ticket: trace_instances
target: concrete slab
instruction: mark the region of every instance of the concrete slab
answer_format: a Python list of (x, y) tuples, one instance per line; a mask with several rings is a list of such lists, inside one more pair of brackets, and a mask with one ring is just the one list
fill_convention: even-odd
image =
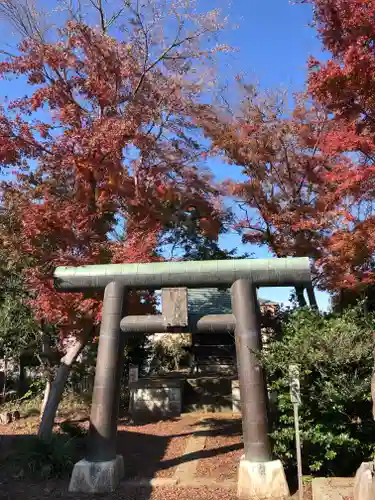
[(339, 478), (336, 477), (332, 478), (314, 478), (312, 481), (312, 494), (313, 500), (353, 500), (354, 478)]
[(152, 479), (144, 478), (139, 478), (137, 479), (130, 479), (122, 482), (123, 484), (128, 486), (143, 487), (166, 487), (177, 486), (179, 480), (172, 478), (150, 478)]
[[(207, 431), (207, 426), (202, 425), (198, 427), (194, 434), (189, 438), (187, 445), (184, 452), (184, 456), (187, 456), (195, 454), (203, 450), (205, 446), (206, 439), (206, 435), (198, 435), (204, 431)], [(192, 460), (181, 463), (177, 468), (175, 473), (174, 478), (180, 481), (188, 480), (194, 477), (199, 463), (199, 458), (197, 458)]]
[(150, 479), (144, 478), (140, 478), (136, 479), (131, 479), (123, 481), (122, 484), (126, 486), (145, 487), (161, 487), (161, 488), (177, 486), (181, 488), (187, 488), (198, 489), (206, 487), (213, 488), (217, 488), (233, 490), (237, 489), (237, 482), (228, 480), (224, 481), (219, 481), (214, 479), (204, 478), (192, 478), (185, 480), (186, 479), (168, 478), (154, 478)]

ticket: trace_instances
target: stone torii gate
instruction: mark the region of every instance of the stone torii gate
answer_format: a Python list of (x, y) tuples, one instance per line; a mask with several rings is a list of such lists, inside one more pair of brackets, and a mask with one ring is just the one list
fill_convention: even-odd
[[(261, 349), (261, 341), (256, 288), (262, 286), (297, 286), (307, 289), (311, 303), (314, 302), (309, 262), (308, 258), (285, 258), (281, 259), (244, 259), (238, 260), (95, 265), (76, 267), (60, 267), (55, 270), (54, 276), (56, 289), (62, 292), (80, 292), (92, 289), (104, 289), (104, 299), (91, 412), (87, 456), (75, 465), (70, 484), (70, 491), (95, 493), (113, 491), (124, 474), (123, 457), (116, 455), (116, 441), (122, 356), (126, 333), (142, 333), (188, 331), (207, 332), (229, 330), (234, 330), (235, 334), (243, 426), (244, 452), (239, 468), (238, 489), (239, 497), (244, 499), (281, 498), (290, 496), (281, 461), (272, 460), (268, 431), (266, 387), (262, 369), (255, 354)], [(209, 286), (231, 287), (232, 308), (233, 314), (189, 318), (176, 293), (172, 295), (175, 301), (164, 307), (162, 315), (132, 316), (126, 310), (126, 290), (131, 289), (151, 290), (182, 287), (199, 288)]]

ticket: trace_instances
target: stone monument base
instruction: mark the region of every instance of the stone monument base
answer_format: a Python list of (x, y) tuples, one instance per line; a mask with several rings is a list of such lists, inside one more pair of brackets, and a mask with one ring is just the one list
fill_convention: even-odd
[(69, 492), (78, 493), (109, 493), (114, 491), (118, 486), (120, 481), (124, 475), (124, 463), (122, 455), (117, 455), (115, 460), (100, 462), (90, 462), (84, 459), (76, 463), (73, 470), (69, 486)]
[(375, 481), (374, 476), (375, 472), (374, 467), (374, 462), (363, 462), (357, 471), (354, 481), (354, 500), (375, 500)]
[(238, 482), (238, 498), (241, 500), (264, 500), (268, 499), (277, 500), (286, 499), (290, 497), (289, 489), (282, 464), (280, 460), (265, 462), (250, 462), (243, 456), (240, 463)]

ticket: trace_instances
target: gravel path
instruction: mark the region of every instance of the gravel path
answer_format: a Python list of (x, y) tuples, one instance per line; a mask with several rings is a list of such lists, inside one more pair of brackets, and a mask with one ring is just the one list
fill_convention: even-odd
[[(219, 480), (235, 480), (237, 476), (239, 462), (241, 457), (243, 454), (243, 445), (241, 436), (212, 436), (207, 438), (204, 450), (203, 457), (200, 459), (196, 474), (199, 477), (205, 477), (216, 478)], [(216, 454), (218, 449), (223, 451), (219, 454)]]
[[(99, 495), (94, 497), (103, 500), (196, 500), (236, 500), (236, 492), (228, 489), (200, 487), (201, 488), (159, 487), (153, 489), (149, 488), (143, 488), (120, 486), (116, 492), (106, 495)], [(48, 498), (54, 498), (62, 500), (92, 500), (94, 495), (80, 495), (67, 493), (65, 487), (60, 485), (53, 487), (41, 489), (39, 485), (29, 485), (25, 488), (20, 485), (9, 490), (1, 484), (0, 497), (1, 500), (42, 500)]]
[[(144, 425), (133, 425), (124, 420), (118, 424), (118, 452), (124, 456), (126, 478), (135, 480), (157, 478), (169, 480), (169, 485), (164, 482), (162, 486), (136, 486), (122, 483), (117, 491), (111, 494), (97, 496), (102, 500), (236, 500), (236, 490), (235, 486), (239, 461), (243, 452), (241, 422), (239, 416), (218, 414), (189, 414), (177, 419)], [(20, 480), (10, 479), (0, 475), (0, 500), (41, 500), (47, 498), (55, 498), (63, 500), (92, 500), (94, 495), (72, 495), (67, 492), (68, 479), (34, 483), (30, 480)], [(0, 426), (0, 434), (9, 434), (1, 437), (2, 445), (5, 441), (12, 445), (12, 436), (19, 434), (29, 435), (35, 433), (35, 421), (27, 419), (10, 426)], [(197, 463), (194, 477), (186, 478), (197, 482), (190, 488), (182, 486), (183, 478), (179, 478), (182, 484), (170, 486), (170, 480), (176, 479), (176, 471), (185, 469), (184, 464)], [(190, 452), (188, 445), (197, 436), (203, 445)], [(232, 486), (223, 488), (225, 481)], [(305, 500), (312, 498), (306, 493)], [(3, 453), (5, 448), (0, 445)]]
[(243, 453), (242, 432), (241, 420), (239, 416), (235, 415), (225, 415), (227, 414), (217, 415), (215, 414), (207, 417), (207, 421), (211, 424), (206, 440), (204, 449), (201, 454), (196, 474), (199, 477), (211, 478), (223, 481), (226, 480), (236, 480), (237, 476), (239, 462)]
[(189, 438), (194, 432), (197, 425), (199, 425), (199, 419), (194, 416), (188, 416), (183, 418), (174, 420), (162, 421), (157, 423), (140, 426), (120, 424), (118, 428), (118, 452), (124, 456), (126, 475), (127, 478), (146, 478), (161, 477), (168, 478), (173, 476), (179, 464), (179, 460), (183, 455)]
[[(95, 495), (95, 499), (106, 500), (237, 500), (236, 490), (217, 487), (210, 488), (203, 486), (199, 488), (163, 487), (150, 488), (144, 487), (129, 487), (122, 484), (114, 493), (103, 495)], [(19, 483), (10, 489), (5, 485), (0, 485), (0, 500), (42, 500), (46, 499), (73, 500), (93, 500), (93, 495), (75, 494), (69, 494), (66, 490), (66, 482), (62, 482), (45, 485), (43, 489), (40, 485), (34, 485)], [(312, 500), (311, 491), (311, 487), (306, 484), (304, 492), (304, 500)], [(298, 496), (296, 493), (290, 500), (298, 500)]]

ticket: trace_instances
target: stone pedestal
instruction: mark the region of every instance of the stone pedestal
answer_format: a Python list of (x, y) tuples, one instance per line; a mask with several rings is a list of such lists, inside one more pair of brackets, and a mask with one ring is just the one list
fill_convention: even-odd
[(82, 460), (75, 464), (72, 474), (68, 492), (79, 493), (109, 493), (114, 491), (118, 486), (120, 481), (124, 475), (124, 463), (122, 455), (118, 455), (114, 460), (103, 462), (90, 462), (86, 460)]
[(250, 462), (243, 456), (240, 463), (238, 482), (238, 498), (241, 500), (264, 500), (268, 499), (277, 500), (286, 499), (290, 497), (289, 489), (282, 464), (280, 460), (265, 462)]
[(374, 462), (369, 462), (367, 463), (362, 463), (357, 471), (354, 482), (354, 500), (375, 500), (375, 481), (374, 476), (375, 472), (374, 467)]

